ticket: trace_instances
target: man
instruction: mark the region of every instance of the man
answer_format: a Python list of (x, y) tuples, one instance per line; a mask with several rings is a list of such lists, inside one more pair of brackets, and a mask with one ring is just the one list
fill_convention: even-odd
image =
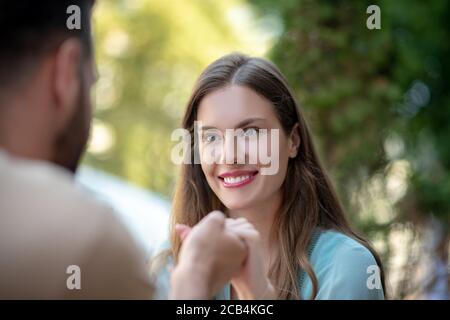
[[(90, 23), (93, 0), (61, 0), (55, 1), (7, 0), (0, 3), (0, 138), (0, 298), (63, 298), (151, 298), (151, 287), (143, 254), (136, 246), (128, 232), (109, 209), (95, 202), (76, 188), (72, 179), (88, 138), (91, 118), (90, 91), (95, 79), (94, 63)], [(208, 216), (192, 230), (184, 241), (179, 263), (174, 271), (172, 298), (211, 298), (241, 265), (246, 253), (244, 242), (223, 230), (225, 218), (222, 213), (215, 212)], [(68, 16), (67, 10), (72, 4), (81, 9), (81, 29), (70, 30), (67, 25)]]

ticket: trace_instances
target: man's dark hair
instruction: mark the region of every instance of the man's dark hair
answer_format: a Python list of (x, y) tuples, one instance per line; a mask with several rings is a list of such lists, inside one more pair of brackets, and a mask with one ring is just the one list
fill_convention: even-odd
[[(92, 52), (90, 16), (94, 0), (0, 0), (0, 87), (6, 85), (23, 76), (25, 72), (34, 66), (40, 57), (47, 52), (58, 47), (62, 42), (71, 37), (77, 37), (82, 41), (85, 51), (88, 55)], [(72, 5), (79, 6), (81, 13), (81, 28), (70, 30), (67, 26), (67, 22), (72, 13), (67, 13), (67, 9)]]

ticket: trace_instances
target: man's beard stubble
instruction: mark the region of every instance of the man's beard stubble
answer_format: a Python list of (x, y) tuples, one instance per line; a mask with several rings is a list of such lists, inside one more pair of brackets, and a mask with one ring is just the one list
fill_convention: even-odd
[(78, 98), (77, 106), (74, 113), (68, 123), (64, 131), (56, 138), (54, 148), (54, 163), (63, 167), (75, 174), (80, 160), (85, 150), (89, 135), (91, 119), (90, 106), (90, 96), (86, 94), (82, 76), (80, 76), (80, 92)]

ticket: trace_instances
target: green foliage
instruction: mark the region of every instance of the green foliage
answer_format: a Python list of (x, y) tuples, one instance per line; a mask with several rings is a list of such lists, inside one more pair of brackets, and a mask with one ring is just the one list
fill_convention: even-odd
[[(295, 91), (320, 146), (320, 152), (354, 220), (358, 221), (356, 214), (360, 208), (349, 205), (352, 194), (377, 173), (382, 172), (391, 161), (401, 158), (408, 159), (412, 165), (409, 182), (423, 214), (433, 213), (442, 217), (447, 225), (450, 206), (450, 194), (448, 189), (450, 142), (448, 121), (450, 117), (449, 92), (445, 90), (446, 82), (443, 77), (448, 72), (449, 26), (449, 5), (447, 1), (422, 2), (418, 1), (378, 1), (381, 11), (382, 30), (370, 30), (366, 28), (366, 8), (373, 2), (365, 1), (281, 1), (251, 0), (261, 14), (276, 13), (284, 24), (284, 32), (270, 53), (270, 57), (282, 70)], [(402, 143), (407, 147), (394, 159), (386, 154), (385, 142), (393, 134), (399, 135)], [(423, 168), (424, 161), (420, 162), (420, 144), (428, 144), (434, 152), (433, 167)]]

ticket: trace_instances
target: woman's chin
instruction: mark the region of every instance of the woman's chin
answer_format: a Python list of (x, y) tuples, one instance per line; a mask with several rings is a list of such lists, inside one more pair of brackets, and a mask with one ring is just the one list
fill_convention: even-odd
[(228, 210), (236, 211), (237, 210), (244, 210), (252, 207), (252, 202), (247, 199), (232, 199), (234, 200), (223, 201), (224, 204)]

